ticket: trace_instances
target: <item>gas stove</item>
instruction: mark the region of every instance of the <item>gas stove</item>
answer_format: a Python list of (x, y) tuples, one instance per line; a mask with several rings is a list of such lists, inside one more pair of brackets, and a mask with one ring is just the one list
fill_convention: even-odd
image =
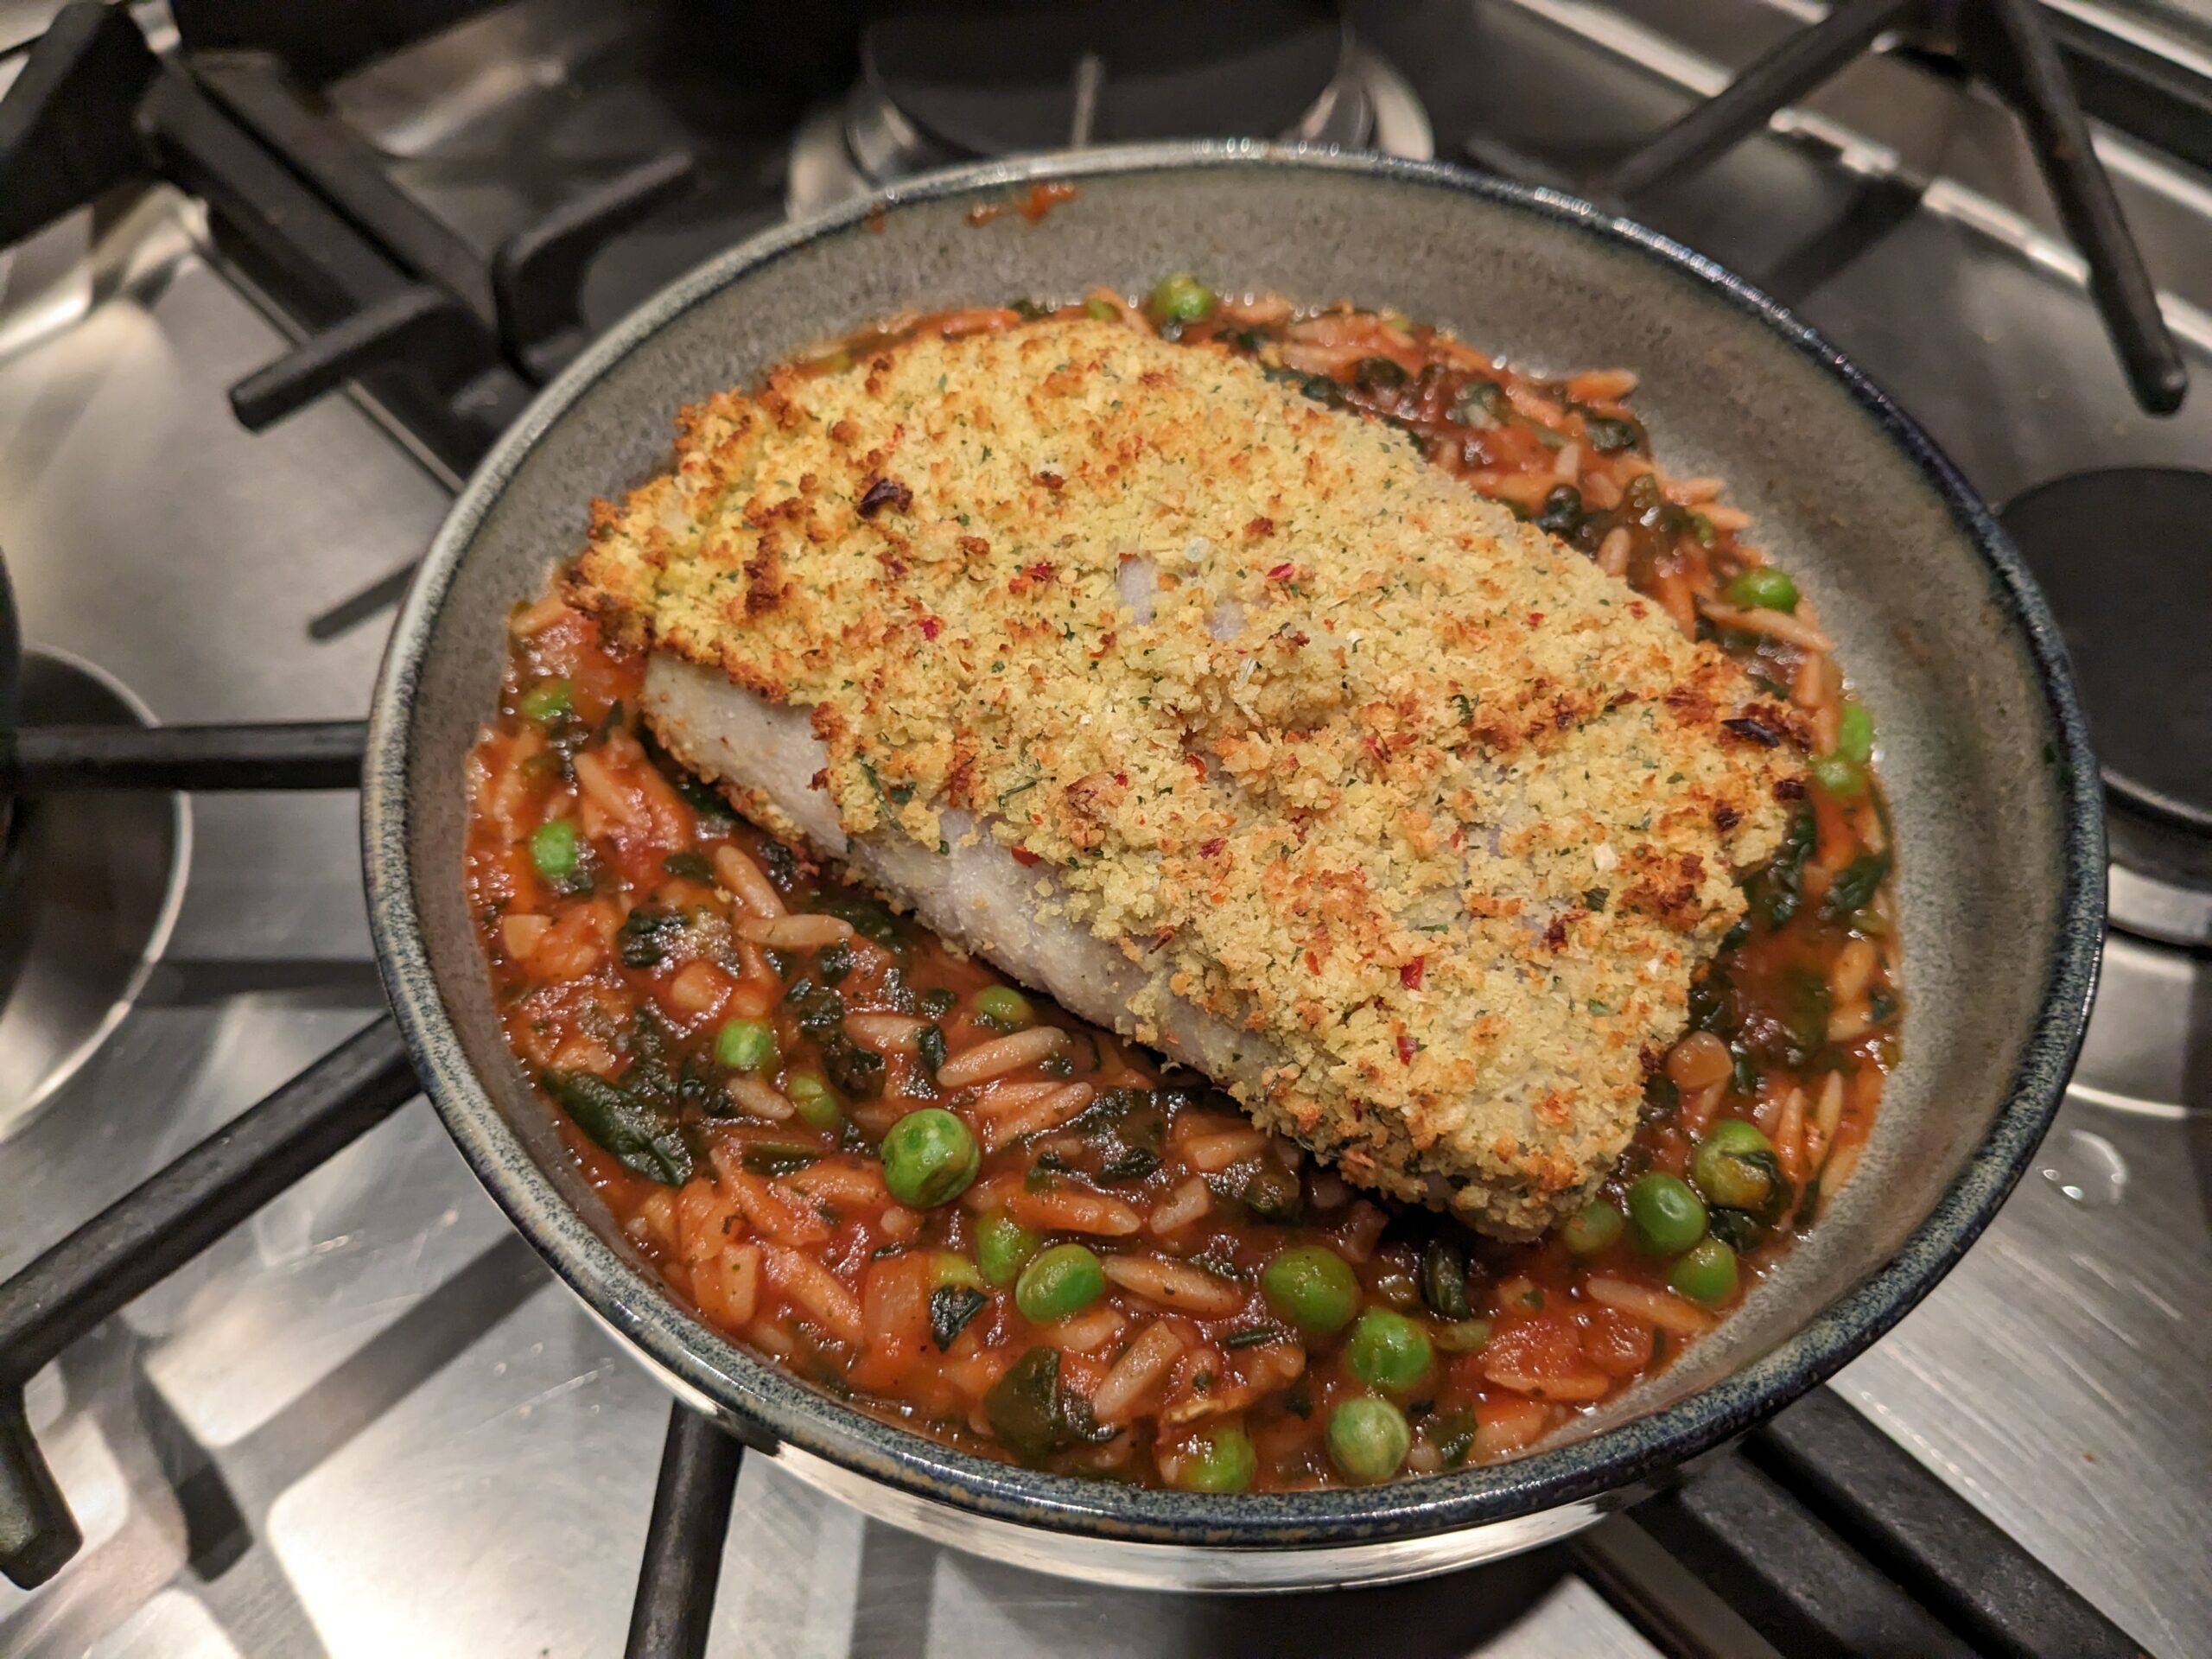
[[(830, 1653), (1357, 1651), (1380, 1629), (1412, 1653), (1764, 1652), (1758, 1630), (1837, 1632), (1814, 1604), (1859, 1593), (1827, 1555), (1845, 1515), (1785, 1505), (1769, 1535), (1814, 1576), (1746, 1573), (1745, 1517), (1808, 1487), (1791, 1447), (1878, 1427), (1892, 1514), (1837, 1558), (1910, 1588), (1953, 1626), (2036, 1564), (2150, 1650), (2212, 1653), (2212, 1571), (2200, 1517), (2212, 1486), (2212, 1333), (2196, 1310), (2212, 1275), (2212, 917), (2194, 770), (2141, 764), (2139, 729), (2204, 734), (2202, 668), (2135, 647), (2158, 605), (2108, 614), (2071, 566), (2168, 588), (2164, 616), (2204, 613), (2202, 517), (2138, 500), (2172, 559), (2117, 563), (2038, 489), (2063, 474), (2212, 467), (2212, 408), (2144, 412), (2012, 114), (1921, 44), (1854, 63), (1732, 148), (1636, 190), (1636, 213), (1780, 296), (1897, 395), (2009, 518), (2061, 598), (2114, 766), (2115, 931), (2076, 1083), (2031, 1176), (1930, 1300), (1836, 1381), (1795, 1428), (1567, 1547), (1424, 1584), (1251, 1600), (1096, 1591), (939, 1549), (866, 1521), (758, 1459), (744, 1465), (725, 1533), (683, 1529), (734, 1464), (677, 1426), (653, 1523), (671, 1402), (516, 1238), (386, 1053), (361, 898), (349, 749), (397, 601), (457, 480), (550, 370), (633, 303), (695, 261), (780, 219), (944, 160), (1009, 148), (1218, 130), (1370, 144), (1581, 188), (1808, 19), (1793, 0), (1538, 0), (1242, 10), (1249, 29), (1165, 49), (1166, 22), (1128, 38), (1077, 7), (998, 58), (855, 5), (798, 27), (743, 5), (371, 6), (342, 28), (313, 8), (175, 0), (118, 16), (162, 54), (178, 86), (134, 80), (110, 113), (139, 123), (132, 157), (96, 199), (0, 253), (0, 539), (28, 645), (18, 769), (200, 786), (54, 791), (26, 803), (0, 876), (0, 1275), (14, 1275), (266, 1098), (351, 1037), (350, 1109), (257, 1206), (201, 1217), (130, 1285), (148, 1287), (29, 1379), (25, 1418), (84, 1536), (77, 1554), (35, 1590), (0, 1585), (0, 1654), (616, 1653)], [(2212, 38), (2069, 2), (2050, 16), (2183, 361), (2202, 381), (2212, 351)], [(1986, 1584), (1918, 1583), (1927, 1534), (1967, 1536), (1978, 1515), (2004, 1547)], [(218, 735), (134, 747), (130, 731), (154, 723), (323, 722), (264, 753)], [(0, 87), (22, 77), (53, 9), (0, 2)], [(336, 232), (296, 258), (257, 209), (332, 213)], [(111, 727), (113, 747), (39, 751), (38, 728)], [(2016, 1650), (2071, 1651), (2054, 1623)], [(392, 257), (348, 264), (346, 236)]]

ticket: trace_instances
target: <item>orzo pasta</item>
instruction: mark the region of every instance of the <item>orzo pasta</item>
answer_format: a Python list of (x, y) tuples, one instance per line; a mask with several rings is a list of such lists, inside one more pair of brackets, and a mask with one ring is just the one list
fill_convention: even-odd
[[(1402, 428), (1433, 463), (1535, 522), (1747, 665), (1813, 740), (1781, 853), (1744, 880), (1749, 911), (1693, 987), (1689, 1027), (1667, 1052), (1644, 1052), (1645, 1105), (1630, 1150), (1590, 1205), (1537, 1243), (1502, 1243), (1421, 1208), (1379, 1202), (1248, 1118), (1203, 1081), (1026, 993), (739, 816), (663, 754), (637, 718), (645, 659), (577, 610), (541, 601), (517, 613), (501, 712), (472, 753), (468, 881), (513, 1050), (563, 1111), (569, 1143), (617, 1219), (702, 1319), (866, 1410), (959, 1446), (1064, 1471), (1197, 1490), (1283, 1489), (1363, 1482), (1509, 1457), (1653, 1371), (1719, 1319), (1818, 1214), (1868, 1133), (1894, 1053), (1899, 1011), (1889, 835), (1866, 713), (1848, 696), (1811, 602), (1758, 551), (1718, 479), (1669, 477), (1632, 409), (1633, 375), (1609, 369), (1548, 379), (1506, 369), (1426, 325), (1344, 306), (1303, 315), (1269, 296), (1230, 301), (1177, 276), (1141, 303), (1101, 293), (1067, 307), (957, 313), (957, 330), (1019, 327), (1027, 315), (1090, 316), (1256, 359), (1315, 398)], [(941, 325), (922, 317), (861, 342), (867, 350)]]

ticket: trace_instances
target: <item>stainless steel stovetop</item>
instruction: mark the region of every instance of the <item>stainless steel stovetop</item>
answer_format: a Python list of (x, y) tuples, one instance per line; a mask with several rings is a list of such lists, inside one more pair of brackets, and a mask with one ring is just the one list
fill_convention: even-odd
[[(667, 1402), (506, 1227), (419, 1101), (284, 1195), (38, 1379), (31, 1415), (87, 1535), (83, 1556), (36, 1594), (0, 1587), (0, 1654), (188, 1655), (611, 1654), (621, 1647)], [(374, 602), (433, 533), (448, 486), (359, 404), (331, 398), (256, 437), (229, 420), (222, 391), (285, 343), (255, 298), (216, 269), (194, 207), (160, 189), (0, 257), (0, 540), (51, 696), (110, 678), (164, 721), (354, 716), (365, 707), (391, 613)], [(2202, 957), (2115, 936), (2078, 1079), (2032, 1176), (1930, 1301), (1839, 1380), (1846, 1395), (2152, 1650), (2212, 1654), (2212, 976)], [(2212, 466), (2212, 190), (2117, 138), (2111, 161), (2200, 382), (2196, 403), (2171, 422), (2136, 415), (2000, 114), (1903, 66), (1870, 63), (1849, 73), (1789, 137), (1762, 139), (1646, 207), (1658, 225), (1775, 287), (1918, 414), (1993, 499), (2059, 471), (2121, 461)], [(380, 1006), (362, 909), (351, 795), (201, 797), (183, 820), (92, 815), (74, 828), (75, 852), (111, 866), (166, 942), (130, 1014), (36, 1111), (0, 1122), (0, 1274), (16, 1267), (345, 1036)], [(745, 1468), (715, 1613), (715, 1652), (784, 1655), (1357, 1650), (1382, 1630), (1408, 1654), (1648, 1654), (1631, 1624), (1571, 1572), (1523, 1562), (1400, 1588), (1235, 1602), (1093, 1591), (938, 1550), (871, 1525), (755, 1459)], [(1441, 154), (1467, 134), (1561, 162), (1610, 132), (1649, 127), (1797, 16), (1766, 7), (1499, 0), (1405, 9), (1370, 28), (1421, 92)], [(410, 105), (404, 64), (354, 91), (424, 192), (493, 238), (551, 158), (540, 144), (513, 185), (520, 134), (594, 132), (592, 104), (546, 68), (475, 76), (450, 48), (422, 72), (445, 103)], [(756, 195), (611, 253), (589, 296), (601, 321), (665, 273), (779, 213), (784, 174), (766, 146)], [(1895, 164), (1939, 181), (1853, 257), (1806, 252)], [(161, 912), (158, 874), (170, 849), (180, 867), (174, 917)], [(567, 98), (560, 126), (537, 123), (530, 99)]]

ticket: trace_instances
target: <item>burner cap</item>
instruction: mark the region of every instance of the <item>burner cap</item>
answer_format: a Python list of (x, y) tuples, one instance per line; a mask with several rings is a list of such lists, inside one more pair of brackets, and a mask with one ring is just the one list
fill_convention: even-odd
[[(864, 33), (861, 47), (864, 81), (937, 144), (962, 154), (983, 156), (1061, 147), (1077, 141), (1093, 143), (1211, 136), (1276, 137), (1297, 129), (1327, 97), (1344, 66), (1348, 38), (1333, 7), (1280, 0), (1217, 0), (1205, 5), (1126, 0), (1124, 3), (912, 12), (878, 21)], [(1095, 106), (1078, 114), (1078, 102), (1095, 99)]]
[[(88, 791), (21, 800), (0, 854), (0, 1136), (4, 1136), (67, 1082), (122, 1022), (166, 942), (181, 903), (190, 840), (185, 797), (141, 791)], [(64, 657), (33, 650), (22, 658), (21, 714), (31, 724), (150, 724), (150, 716), (130, 693), (107, 677)]]
[(2181, 469), (2128, 467), (2065, 474), (2028, 490), (2002, 509), (1999, 517), (2050, 601), (2072, 661), (2108, 790), (2118, 802), (2164, 823), (2201, 834), (2212, 832), (2212, 651), (2207, 647), (2206, 620), (2212, 601), (2212, 474)]

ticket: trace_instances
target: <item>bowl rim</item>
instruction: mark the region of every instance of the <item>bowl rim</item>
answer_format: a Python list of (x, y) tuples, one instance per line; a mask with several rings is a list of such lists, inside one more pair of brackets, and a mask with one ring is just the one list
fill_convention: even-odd
[[(2104, 838), (2097, 767), (2053, 617), (1992, 512), (1928, 435), (1841, 353), (1777, 302), (1719, 264), (1648, 227), (1555, 190), (1515, 184), (1442, 163), (1257, 141), (1192, 141), (1042, 154), (937, 171), (755, 236), (677, 279), (595, 341), (540, 393), (491, 449), (454, 501), (405, 599), (378, 681), (369, 728), (361, 805), (370, 920), (387, 994), (428, 1095), (474, 1173), (559, 1276), (679, 1390), (709, 1399), (761, 1450), (788, 1443), (911, 1495), (1012, 1522), (1127, 1542), (1274, 1548), (1384, 1541), (1478, 1526), (1637, 1485), (1732, 1439), (1832, 1374), (1898, 1322), (1974, 1241), (2022, 1173), (2062, 1101), (2094, 991), (2104, 917)], [(1497, 1465), (1357, 1489), (1237, 1495), (1173, 1492), (1036, 1471), (955, 1450), (840, 1404), (721, 1337), (620, 1257), (559, 1191), (501, 1116), (467, 1059), (429, 965), (408, 854), (410, 725), (424, 659), (446, 597), (480, 526), (543, 434), (644, 340), (745, 274), (906, 206), (1002, 194), (1032, 181), (1238, 168), (1312, 170), (1456, 192), (1594, 237), (1683, 277), (1783, 340), (1833, 378), (1936, 492), (1979, 557), (2039, 680), (2059, 798), (2061, 893), (2038, 1010), (1989, 1130), (1933, 1207), (1885, 1265), (1845, 1290), (1768, 1353), (1681, 1400), (1586, 1437)]]

